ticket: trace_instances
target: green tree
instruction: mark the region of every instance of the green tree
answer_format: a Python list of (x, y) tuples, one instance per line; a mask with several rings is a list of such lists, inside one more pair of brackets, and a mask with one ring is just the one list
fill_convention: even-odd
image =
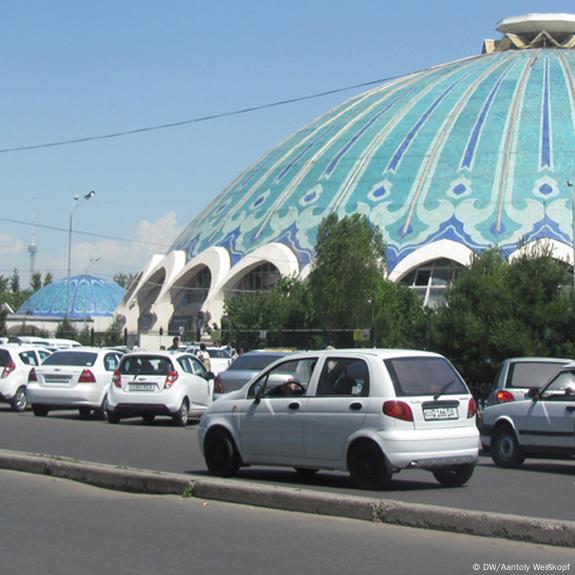
[(32, 275), (31, 282), (30, 286), (32, 291), (35, 292), (39, 290), (42, 286), (41, 273), (37, 272)]
[(58, 324), (55, 335), (56, 338), (71, 339), (78, 339), (78, 333), (76, 329), (73, 325), (68, 318), (65, 318)]
[(130, 274), (118, 273), (113, 276), (113, 281), (125, 289), (128, 289), (132, 282), (136, 279), (137, 275), (135, 274)]
[(46, 286), (52, 283), (53, 281), (53, 275), (49, 272), (48, 271), (45, 275), (43, 285)]
[(10, 290), (14, 293), (18, 293), (20, 290), (20, 277), (17, 269), (15, 268), (14, 268), (12, 277), (10, 279)]
[(356, 214), (344, 217), (340, 220), (336, 214), (330, 214), (321, 224), (318, 231), (315, 260), (309, 278), (309, 284), (319, 325), (329, 330), (341, 328), (360, 328), (370, 324), (371, 299), (377, 291), (377, 287), (384, 273), (385, 259), (385, 247), (380, 230), (372, 225), (366, 216)]

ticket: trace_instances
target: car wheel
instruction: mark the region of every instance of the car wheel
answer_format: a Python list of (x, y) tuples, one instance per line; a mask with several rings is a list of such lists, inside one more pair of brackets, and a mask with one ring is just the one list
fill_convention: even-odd
[(42, 417), (43, 417), (47, 416), (49, 411), (47, 407), (39, 405), (32, 405), (32, 410), (35, 416)]
[(352, 481), (358, 488), (368, 490), (378, 490), (384, 488), (391, 478), (391, 474), (387, 470), (385, 457), (378, 445), (370, 441), (360, 441), (352, 446), (348, 455), (348, 468)]
[(153, 424), (155, 419), (155, 414), (144, 414), (142, 417), (143, 421), (147, 424)]
[(24, 412), (27, 406), (27, 401), (26, 388), (22, 385), (16, 392), (14, 396), (10, 402), (11, 409), (16, 412)]
[(120, 417), (112, 411), (108, 410), (107, 413), (107, 417), (108, 423), (113, 424), (119, 424), (120, 420)]
[(496, 465), (505, 468), (517, 468), (523, 463), (525, 456), (520, 447), (513, 430), (508, 427), (501, 427), (495, 431), (492, 438), (491, 451), (492, 458)]
[(184, 427), (187, 426), (189, 418), (189, 412), (188, 401), (184, 398), (181, 405), (179, 409), (172, 417), (175, 424), (180, 427)]
[(95, 415), (98, 419), (103, 420), (107, 419), (108, 405), (107, 395), (105, 395), (99, 408), (95, 410)]
[(82, 408), (79, 408), (79, 412), (80, 418), (85, 419), (89, 419), (91, 414), (91, 408), (84, 407), (80, 407)]
[(456, 487), (464, 485), (469, 480), (473, 474), (475, 465), (471, 464), (462, 464), (458, 465), (454, 465), (449, 467), (438, 469), (433, 471), (434, 476), (438, 482), (447, 487)]
[(317, 474), (319, 470), (314, 468), (307, 468), (295, 467), (294, 469), (301, 478), (307, 479), (311, 478)]
[(213, 475), (224, 477), (230, 477), (236, 474), (240, 465), (240, 459), (239, 454), (233, 440), (227, 431), (219, 428), (209, 432), (204, 443), (204, 456), (209, 472)]

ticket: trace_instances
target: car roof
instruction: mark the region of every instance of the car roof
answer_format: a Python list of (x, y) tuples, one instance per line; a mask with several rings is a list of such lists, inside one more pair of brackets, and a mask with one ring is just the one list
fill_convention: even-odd
[(509, 363), (514, 363), (523, 362), (527, 363), (530, 362), (553, 363), (570, 363), (575, 361), (575, 360), (571, 358), (545, 357), (532, 357), (526, 356), (524, 357), (515, 357), (504, 360)]

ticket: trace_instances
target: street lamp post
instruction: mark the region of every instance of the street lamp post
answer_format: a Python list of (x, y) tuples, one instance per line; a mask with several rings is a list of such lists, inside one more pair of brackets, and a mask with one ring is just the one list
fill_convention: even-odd
[(567, 180), (567, 186), (570, 188), (571, 192), (572, 216), (572, 254), (573, 276), (573, 289), (575, 292), (575, 200), (574, 185), (572, 180)]
[(376, 344), (375, 321), (375, 296), (372, 296), (368, 301), (371, 305), (371, 333), (372, 347), (376, 349)]
[(67, 269), (67, 299), (65, 316), (67, 320), (70, 312), (70, 288), (71, 266), (71, 255), (72, 239), (73, 217), (75, 211), (82, 203), (89, 200), (96, 194), (93, 190), (81, 197), (75, 194), (69, 216), (68, 241), (68, 251), (67, 258), (68, 256)]

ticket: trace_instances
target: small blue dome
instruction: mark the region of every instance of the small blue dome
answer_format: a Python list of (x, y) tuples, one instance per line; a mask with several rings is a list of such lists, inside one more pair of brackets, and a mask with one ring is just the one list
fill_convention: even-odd
[[(16, 314), (21, 315), (31, 315), (49, 317), (63, 317), (67, 316), (72, 319), (81, 319), (85, 317), (112, 316), (115, 309), (125, 294), (125, 289), (114, 283), (91, 275), (78, 275), (70, 278), (69, 291), (67, 278), (56, 281), (44, 287), (36, 292), (18, 308)], [(68, 314), (65, 313), (68, 305)]]

